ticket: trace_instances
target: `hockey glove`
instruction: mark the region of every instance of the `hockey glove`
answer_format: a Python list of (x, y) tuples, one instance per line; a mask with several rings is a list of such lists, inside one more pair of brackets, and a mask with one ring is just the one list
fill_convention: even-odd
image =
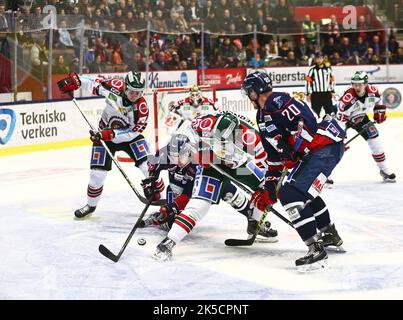
[(256, 190), (252, 196), (251, 203), (254, 207), (256, 207), (263, 212), (268, 205), (274, 205), (277, 201), (277, 190), (276, 192), (277, 185), (281, 176), (281, 171), (275, 170), (274, 171), (268, 170), (266, 173), (264, 189), (260, 189)]
[(292, 146), (285, 142), (279, 137), (280, 138), (276, 139), (278, 141), (277, 148), (279, 155), (280, 160), (284, 166), (288, 168), (288, 169), (292, 169), (295, 165), (300, 159), (295, 151), (292, 147)]
[(376, 105), (374, 108), (374, 115), (373, 117), (374, 119), (377, 123), (381, 123), (385, 121), (387, 117), (386, 112), (386, 106), (384, 105)]
[(160, 199), (160, 191), (157, 185), (157, 182), (158, 178), (153, 176), (151, 176), (147, 178), (143, 180), (142, 179), (141, 185), (143, 189), (144, 194), (147, 199), (151, 199), (152, 201), (156, 201)]
[(66, 93), (71, 92), (78, 89), (81, 85), (81, 81), (78, 76), (77, 73), (73, 72), (69, 74), (69, 76), (57, 82), (59, 89), (62, 93)]
[(95, 143), (99, 143), (100, 141), (101, 140), (108, 141), (112, 140), (115, 136), (114, 131), (111, 129), (103, 129), (105, 130), (96, 131), (90, 130), (90, 139)]
[(154, 219), (153, 224), (156, 225), (160, 225), (167, 222), (172, 225), (173, 221), (174, 221), (176, 216), (180, 213), (180, 211), (176, 203), (174, 201), (172, 204), (161, 206), (159, 212), (161, 214)]

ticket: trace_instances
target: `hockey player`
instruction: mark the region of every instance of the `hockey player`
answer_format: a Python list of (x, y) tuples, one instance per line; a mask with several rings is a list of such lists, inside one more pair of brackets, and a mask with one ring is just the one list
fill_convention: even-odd
[(186, 120), (191, 120), (199, 115), (213, 114), (217, 112), (217, 108), (212, 100), (206, 97), (203, 97), (202, 92), (198, 86), (194, 85), (190, 90), (187, 98), (180, 100), (176, 103), (172, 102), (168, 106), (170, 113), (167, 118), (166, 123), (167, 125), (171, 126), (171, 133), (175, 132)]
[(337, 105), (337, 112), (336, 117), (342, 127), (346, 128), (352, 128), (358, 132), (367, 142), (372, 153), (372, 156), (376, 163), (380, 171), (381, 176), (385, 182), (396, 182), (396, 175), (387, 167), (385, 154), (381, 144), (378, 131), (374, 123), (369, 120), (367, 113), (373, 109), (374, 115), (373, 117), (376, 123), (383, 123), (386, 119), (386, 106), (381, 103), (381, 97), (378, 90), (374, 85), (368, 84), (368, 76), (366, 72), (360, 71), (356, 71), (351, 80), (352, 84), (351, 88), (344, 92)]
[[(287, 212), (296, 230), (309, 249), (306, 255), (295, 262), (298, 269), (302, 271), (324, 266), (327, 258), (327, 254), (324, 248), (331, 245), (340, 246), (343, 242), (331, 221), (328, 209), (320, 195), (327, 178), (340, 160), (344, 152), (343, 140), (346, 134), (335, 120), (324, 120), (318, 123), (311, 109), (303, 102), (291, 97), (288, 93), (278, 92), (273, 92), (271, 79), (266, 73), (257, 71), (248, 75), (243, 81), (242, 90), (250, 100), (257, 111), (257, 120), (263, 144), (270, 162), (265, 177), (264, 188), (256, 190), (252, 198), (252, 203), (259, 202), (267, 204), (276, 204), (278, 197)], [(275, 189), (284, 166), (293, 169), (288, 178), (277, 194)]]
[[(144, 179), (142, 183), (146, 197), (155, 200), (159, 200), (159, 190), (155, 185), (156, 177), (159, 176), (162, 170), (168, 170), (169, 176), (169, 183), (166, 197), (168, 204), (161, 207), (159, 211), (153, 214), (148, 218), (144, 220), (140, 227), (145, 227), (151, 225), (161, 226), (165, 230), (169, 231), (175, 219), (186, 219), (186, 217), (179, 214), (184, 210), (191, 197), (193, 188), (196, 171), (201, 169), (200, 166), (192, 162), (192, 148), (189, 138), (183, 135), (179, 134), (173, 136), (170, 142), (167, 146), (160, 150), (158, 157), (149, 157), (149, 162), (150, 178)], [(244, 195), (232, 182), (226, 184), (221, 194), (221, 198), (249, 220), (249, 225), (254, 224), (254, 220), (250, 219), (251, 212), (249, 200)], [(258, 233), (258, 241), (273, 242), (277, 241), (276, 237), (277, 232), (271, 228), (268, 221), (261, 228)]]
[(125, 151), (134, 162), (136, 166), (143, 172), (144, 176), (148, 176), (147, 157), (149, 153), (148, 145), (142, 133), (146, 127), (149, 112), (147, 104), (143, 96), (145, 85), (140, 73), (130, 71), (126, 76), (124, 80), (116, 78), (109, 79), (95, 78), (82, 76), (80, 77), (74, 72), (65, 78), (59, 81), (58, 85), (62, 93), (67, 93), (82, 88), (89, 91), (98, 96), (104, 96), (106, 105), (101, 116), (99, 124), (99, 131), (94, 131), (90, 130), (90, 138), (93, 142), (90, 166), (91, 170), (90, 175), (90, 179), (87, 190), (87, 204), (83, 207), (76, 210), (74, 214), (78, 218), (82, 218), (94, 212), (100, 199), (104, 183), (107, 173), (111, 168), (112, 160), (104, 148), (99, 141), (103, 139), (113, 155), (117, 151)]
[[(190, 233), (198, 221), (204, 217), (212, 204), (218, 204), (221, 198), (227, 198), (226, 201), (239, 208), (238, 211), (247, 210), (248, 222), (247, 232), (252, 235), (254, 234), (265, 207), (259, 206), (251, 209), (249, 202), (237, 188), (231, 190), (232, 183), (228, 179), (210, 165), (213, 163), (245, 185), (254, 190), (264, 181), (264, 166), (266, 155), (257, 132), (251, 125), (233, 113), (226, 112), (213, 115), (198, 116), (192, 122), (193, 137), (197, 150), (194, 158), (200, 165), (196, 174), (192, 196), (186, 207), (176, 219), (165, 239), (158, 245), (153, 257), (158, 260), (169, 260), (172, 256), (172, 248)], [(270, 228), (270, 223), (266, 222), (258, 232), (268, 238), (277, 236), (277, 231)]]

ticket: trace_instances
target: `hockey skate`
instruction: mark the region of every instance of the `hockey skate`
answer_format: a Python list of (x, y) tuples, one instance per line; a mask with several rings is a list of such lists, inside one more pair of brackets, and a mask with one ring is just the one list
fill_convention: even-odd
[(145, 228), (150, 226), (154, 224), (154, 222), (159, 215), (160, 213), (158, 212), (154, 212), (156, 213), (153, 213), (148, 217), (147, 218), (142, 220), (139, 225), (139, 228)]
[(322, 231), (322, 235), (320, 241), (326, 249), (327, 250), (335, 251), (338, 252), (342, 253), (347, 252), (342, 248), (343, 241), (338, 234), (338, 233), (334, 225), (335, 224), (331, 224), (321, 230)]
[(388, 174), (387, 170), (383, 171), (385, 170), (380, 170), (380, 174), (382, 177), (384, 182), (395, 183), (396, 181), (396, 175), (394, 173), (390, 173)]
[(309, 250), (308, 253), (303, 257), (296, 260), (295, 262), (297, 269), (297, 271), (302, 272), (306, 272), (323, 269), (327, 267), (327, 260), (328, 256), (323, 246), (320, 242), (315, 242), (308, 246)]
[[(264, 242), (273, 243), (278, 241), (277, 237), (278, 233), (277, 231), (271, 228), (271, 224), (269, 221), (265, 221), (260, 227), (260, 228), (256, 237), (256, 242)], [(258, 221), (252, 219), (248, 219), (248, 223), (247, 232), (250, 235), (256, 234), (255, 233), (258, 223)]]
[(166, 261), (171, 260), (172, 256), (172, 248), (176, 245), (174, 241), (166, 237), (157, 247), (157, 249), (153, 256), (154, 259), (160, 261)]
[(89, 206), (88, 204), (83, 207), (79, 209), (78, 209), (74, 212), (75, 216), (76, 217), (81, 219), (82, 218), (86, 217), (91, 214), (95, 211), (96, 207)]

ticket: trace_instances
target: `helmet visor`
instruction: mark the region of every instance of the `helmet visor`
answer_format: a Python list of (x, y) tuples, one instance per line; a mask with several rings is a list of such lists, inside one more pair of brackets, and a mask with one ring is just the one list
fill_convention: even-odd
[(241, 90), (241, 92), (243, 96), (248, 98), (253, 101), (257, 101), (258, 97), (258, 94), (251, 88), (253, 87), (242, 87)]

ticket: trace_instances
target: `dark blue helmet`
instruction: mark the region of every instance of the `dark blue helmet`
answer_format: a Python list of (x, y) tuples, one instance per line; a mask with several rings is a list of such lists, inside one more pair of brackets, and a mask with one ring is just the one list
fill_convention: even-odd
[(258, 99), (258, 95), (272, 90), (272, 82), (268, 74), (264, 72), (256, 71), (246, 76), (243, 82), (241, 89), (243, 93), (250, 99), (254, 101)]
[(185, 135), (181, 134), (175, 134), (171, 139), (171, 140), (167, 146), (167, 155), (171, 162), (177, 164), (181, 167), (185, 166), (187, 164), (191, 161), (191, 147), (189, 138)]

